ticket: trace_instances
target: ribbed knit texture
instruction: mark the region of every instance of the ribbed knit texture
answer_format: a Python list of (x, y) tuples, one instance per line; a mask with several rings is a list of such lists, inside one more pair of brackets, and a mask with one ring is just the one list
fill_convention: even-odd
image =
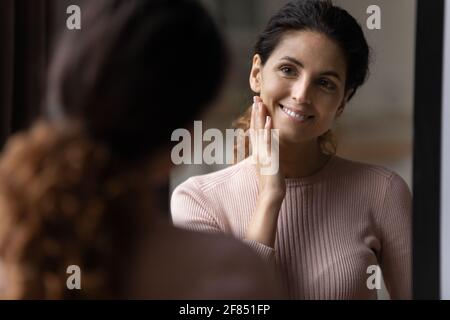
[(245, 241), (261, 255), (267, 259), (275, 259), (290, 297), (294, 299), (377, 299), (377, 290), (368, 288), (367, 281), (371, 274), (366, 271), (369, 265), (377, 265), (381, 267), (386, 285), (392, 299), (411, 299), (411, 194), (407, 185), (399, 175), (383, 167), (356, 162), (333, 156), (320, 171), (308, 177), (286, 179), (287, 191), (279, 215), (275, 248), (271, 248), (257, 242), (244, 240), (246, 231), (256, 206), (258, 194), (258, 184), (256, 168), (248, 158), (237, 164), (216, 172), (190, 178), (175, 189), (170, 203), (174, 225), (196, 231), (218, 232), (232, 235)]

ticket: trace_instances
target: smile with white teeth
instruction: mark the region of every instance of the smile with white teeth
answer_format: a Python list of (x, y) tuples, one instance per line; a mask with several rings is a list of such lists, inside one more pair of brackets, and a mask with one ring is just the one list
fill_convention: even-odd
[(280, 104), (281, 109), (288, 115), (296, 119), (297, 120), (302, 121), (309, 120), (307, 119), (314, 117), (312, 116), (302, 115), (293, 111), (293, 110), (287, 108), (281, 105)]

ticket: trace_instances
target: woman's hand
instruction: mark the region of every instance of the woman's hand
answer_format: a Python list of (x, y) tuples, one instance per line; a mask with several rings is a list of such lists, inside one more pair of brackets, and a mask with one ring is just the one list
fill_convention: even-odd
[[(252, 150), (252, 156), (257, 168), (259, 191), (256, 208), (246, 234), (246, 239), (253, 240), (274, 248), (278, 216), (286, 191), (284, 176), (278, 164), (276, 166), (277, 170), (268, 174), (264, 174), (264, 168), (271, 167), (271, 161), (279, 161), (278, 155), (273, 155), (272, 152), (279, 152), (278, 141), (271, 136), (272, 120), (260, 98), (255, 96), (252, 111), (250, 126), (250, 135)], [(272, 143), (278, 144), (273, 148)]]

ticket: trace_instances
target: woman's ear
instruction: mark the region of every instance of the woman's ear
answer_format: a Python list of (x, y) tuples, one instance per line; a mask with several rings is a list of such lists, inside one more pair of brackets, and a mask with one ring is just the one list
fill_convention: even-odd
[(249, 81), (252, 91), (259, 94), (261, 91), (261, 74), (262, 68), (261, 59), (259, 55), (260, 54), (255, 54), (253, 58), (252, 69), (251, 69)]

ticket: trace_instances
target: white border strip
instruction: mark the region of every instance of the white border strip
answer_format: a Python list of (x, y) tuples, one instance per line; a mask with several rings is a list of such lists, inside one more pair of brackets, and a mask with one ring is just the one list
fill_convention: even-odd
[(440, 272), (441, 282), (441, 299), (450, 300), (450, 0), (445, 1), (444, 24), (444, 44), (443, 67), (443, 82), (442, 111), (442, 125), (441, 148), (442, 151), (441, 164), (441, 230), (440, 228), (441, 246), (440, 254), (441, 260)]

